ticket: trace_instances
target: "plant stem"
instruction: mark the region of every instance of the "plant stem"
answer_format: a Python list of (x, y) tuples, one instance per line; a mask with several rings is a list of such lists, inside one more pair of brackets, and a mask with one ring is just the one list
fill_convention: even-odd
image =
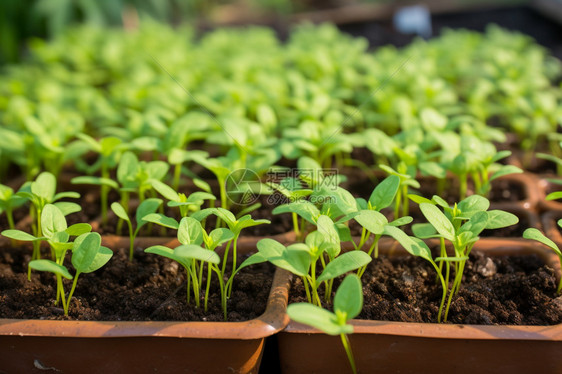
[(349, 339), (347, 335), (342, 333), (340, 336), (342, 343), (347, 355), (352, 371), (353, 374), (357, 373), (355, 362), (352, 350), (350, 344)]
[(181, 168), (182, 164), (181, 163), (174, 165), (173, 187), (175, 191), (178, 191), (180, 181), (181, 173)]
[(129, 230), (130, 241), (129, 254), (129, 262), (132, 262), (133, 259), (134, 245), (135, 236), (132, 229), (132, 225), (130, 221), (127, 221), (128, 226)]
[[(207, 281), (205, 294), (204, 305), (204, 311), (207, 312), (208, 308), (208, 298), (210, 287), (210, 281), (212, 273), (212, 270), (210, 264), (207, 265), (208, 269), (207, 276)], [(202, 265), (201, 270), (203, 267)]]
[(312, 303), (312, 300), (308, 284), (308, 282), (305, 276), (302, 277), (302, 278), (305, 289), (307, 300), (310, 303)]
[(403, 191), (402, 192), (403, 197), (402, 208), (402, 217), (404, 217), (408, 215), (409, 211), (409, 201), (407, 197), (408, 195), (408, 187), (409, 186), (405, 185), (403, 186), (402, 187)]
[(225, 277), (224, 276), (226, 270), (226, 266), (228, 257), (229, 250), (233, 240), (232, 240), (227, 243), (223, 257), (222, 265), (221, 270), (221, 277)]
[(295, 234), (296, 234), (296, 240), (298, 241), (300, 238), (301, 233), (299, 229), (298, 218), (297, 214), (294, 212), (292, 212), (293, 225)]
[[(57, 282), (57, 292), (59, 293), (61, 301), (62, 301), (63, 310), (65, 311), (65, 315), (69, 315), (67, 313), (67, 309), (64, 291), (63, 287), (62, 278), (61, 276), (57, 274), (56, 276)], [(57, 302), (54, 304), (57, 305)]]
[[(232, 264), (232, 274), (235, 274), (236, 272), (237, 249), (237, 241), (240, 234), (240, 232), (238, 232), (235, 236), (233, 240), (233, 250), (232, 255), (233, 259)], [(227, 291), (227, 296), (229, 299), (232, 291), (232, 284), (230, 284), (229, 288), (225, 291)]]
[(69, 294), (67, 304), (66, 302), (65, 316), (68, 316), (68, 312), (71, 299), (73, 295), (74, 291), (76, 287), (78, 277), (80, 273), (78, 272), (77, 272), (74, 278), (72, 286)]

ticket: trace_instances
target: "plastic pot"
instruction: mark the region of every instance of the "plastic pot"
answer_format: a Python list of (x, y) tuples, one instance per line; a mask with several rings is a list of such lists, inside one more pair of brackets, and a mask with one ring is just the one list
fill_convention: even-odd
[[(181, 372), (216, 373), (221, 372), (254, 373), (258, 372), (266, 338), (283, 329), (288, 323), (286, 312), (289, 284), (289, 273), (278, 268), (275, 273), (265, 312), (258, 318), (243, 322), (199, 322), (117, 321), (113, 322), (34, 320), (0, 319), (0, 372), (13, 373), (24, 373), (48, 370), (72, 373), (153, 372)], [(240, 246), (239, 253), (249, 252), (249, 246)], [(106, 245), (116, 243), (106, 239)], [(143, 247), (153, 243), (140, 243)]]
[[(388, 373), (453, 372), (457, 374), (467, 373), (560, 373), (562, 366), (559, 359), (559, 353), (562, 348), (562, 325), (548, 326), (504, 326), (470, 325), (353, 320), (355, 331), (350, 337), (358, 371), (364, 373)], [(282, 372), (287, 373), (341, 373), (350, 372), (349, 364), (338, 336), (328, 336), (319, 331), (292, 321), (278, 336)], [(525, 254), (536, 253), (560, 274), (560, 269), (557, 257), (544, 247), (521, 240), (509, 240), (487, 239), (479, 242), (475, 248), (491, 255)], [(398, 248), (393, 255), (404, 255), (404, 251)]]

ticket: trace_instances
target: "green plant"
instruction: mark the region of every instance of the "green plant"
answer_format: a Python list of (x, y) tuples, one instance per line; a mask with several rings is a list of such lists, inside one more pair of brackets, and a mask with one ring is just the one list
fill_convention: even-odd
[[(234, 277), (241, 269), (252, 264), (265, 261), (252, 256), (245, 261), (237, 268), (235, 259), (233, 262), (233, 268), (230, 276), (226, 275), (226, 263), (228, 259), (228, 248), (234, 242), (234, 250), (233, 257), (236, 258), (236, 242), (243, 225), (251, 226), (259, 223), (250, 219), (245, 219), (240, 223), (233, 223), (232, 227), (235, 231), (225, 228), (217, 228), (208, 233), (197, 219), (190, 217), (183, 217), (179, 223), (169, 218), (155, 214), (144, 217), (148, 220), (168, 227), (177, 229), (177, 238), (181, 245), (173, 249), (159, 245), (147, 248), (144, 252), (151, 253), (170, 258), (178, 262), (187, 270), (187, 303), (190, 304), (191, 292), (192, 288), (196, 307), (200, 307), (200, 296), (203, 281), (204, 265), (207, 264), (207, 271), (204, 301), (204, 310), (207, 311), (212, 271), (216, 273), (220, 288), (221, 296), (221, 303), (225, 321), (227, 317), (227, 300), (230, 294)], [(223, 256), (223, 265), (219, 267), (221, 260), (219, 256), (215, 251), (225, 243), (228, 243)], [(230, 218), (222, 212), (208, 212)], [(217, 210), (222, 208), (212, 208)]]
[(320, 330), (329, 335), (339, 335), (348, 358), (353, 373), (357, 373), (355, 362), (348, 335), (353, 333), (353, 326), (347, 322), (356, 317), (361, 311), (363, 307), (363, 297), (361, 281), (355, 274), (349, 274), (345, 278), (336, 292), (334, 299), (334, 313), (330, 312), (318, 306), (307, 303), (296, 303), (288, 306), (287, 313), (292, 320), (311, 326)]
[(182, 218), (187, 216), (191, 213), (198, 211), (204, 203), (206, 199), (211, 202), (217, 199), (216, 197), (210, 193), (201, 191), (192, 192), (188, 197), (184, 193), (178, 192), (171, 187), (160, 181), (156, 180), (152, 180), (151, 182), (154, 189), (168, 200), (168, 207), (178, 207)]
[[(362, 251), (353, 251), (341, 254), (340, 239), (338, 232), (334, 223), (329, 217), (321, 215), (318, 219), (317, 230), (308, 234), (304, 243), (298, 243), (287, 246), (268, 238), (260, 240), (257, 245), (260, 256), (275, 265), (291, 272), (301, 278), (305, 287), (308, 302), (321, 306), (321, 302), (318, 291), (321, 284), (325, 283), (325, 298), (328, 302), (331, 298), (331, 289), (334, 279), (341, 275), (364, 266), (371, 262), (371, 257)], [(322, 265), (322, 271), (317, 276), (317, 270)]]
[[(68, 317), (70, 302), (76, 287), (78, 278), (80, 274), (93, 272), (104, 266), (113, 256), (113, 252), (108, 248), (101, 246), (101, 236), (97, 233), (84, 233), (77, 237), (72, 245), (72, 254), (71, 261), (76, 271), (74, 278), (69, 272), (67, 268), (59, 260), (55, 261), (40, 259), (31, 261), (29, 265), (33, 270), (53, 272), (57, 278), (57, 301), (60, 295), (63, 307), (64, 313)], [(68, 299), (66, 299), (62, 282), (63, 277), (67, 279), (73, 279), (72, 286), (68, 295)]]
[(396, 176), (399, 178), (399, 186), (394, 199), (395, 203), (394, 208), (394, 218), (396, 219), (407, 216), (409, 211), (409, 204), (408, 197), (409, 187), (416, 188), (420, 188), (419, 182), (409, 173), (413, 173), (403, 161), (401, 162), (399, 162), (396, 170), (387, 165), (380, 164), (379, 167), (388, 174)]
[[(5, 230), (1, 234), (14, 240), (29, 241), (33, 243), (34, 252), (28, 270), (28, 278), (30, 278), (32, 268), (31, 264), (40, 259), (40, 252), (35, 255), (36, 247), (38, 249), (41, 241), (47, 241), (51, 250), (51, 255), (52, 259), (56, 265), (62, 266), (67, 252), (73, 245), (69, 242), (70, 236), (79, 236), (90, 232), (92, 228), (89, 224), (83, 223), (75, 224), (69, 227), (63, 214), (59, 208), (52, 204), (46, 204), (42, 210), (41, 219), (41, 231), (40, 235), (35, 236), (20, 230)], [(56, 304), (58, 301), (62, 286), (61, 274), (57, 274), (57, 294)]]
[[(418, 203), (422, 213), (427, 220), (428, 224), (415, 224), (412, 228), (415, 236), (421, 239), (439, 238), (441, 246), (440, 258), (446, 265), (445, 284), (449, 284), (450, 262), (453, 262), (456, 271), (454, 280), (449, 289), (449, 296), (442, 321), (447, 321), (448, 312), (453, 297), (459, 291), (466, 262), (474, 245), (479, 239), (479, 234), (485, 229), (495, 229), (509, 226), (518, 223), (518, 217), (508, 212), (497, 210), (488, 210), (490, 203), (486, 198), (473, 194), (451, 208), (441, 197), (435, 196), (431, 200), (410, 194), (411, 199)], [(448, 257), (445, 244), (445, 239), (452, 244), (454, 251), (454, 257)], [(440, 317), (443, 306), (443, 302), (440, 307)], [(443, 270), (440, 263), (439, 273)], [(440, 206), (444, 212), (439, 209)]]
[(10, 229), (15, 229), (15, 225), (13, 215), (13, 210), (19, 207), (25, 203), (27, 199), (18, 195), (14, 193), (13, 189), (7, 186), (0, 184), (0, 213), (3, 212), (6, 214), (8, 225)]
[(162, 199), (150, 198), (143, 201), (138, 207), (135, 214), (136, 226), (135, 230), (133, 231), (132, 223), (124, 207), (120, 203), (116, 202), (112, 203), (111, 208), (118, 218), (121, 219), (127, 223), (129, 231), (130, 242), (129, 253), (129, 261), (132, 261), (134, 250), (134, 241), (140, 230), (144, 225), (148, 223), (144, 218), (150, 214), (155, 213), (158, 208), (162, 203)]
[[(523, 234), (523, 238), (537, 241), (545, 245), (554, 251), (559, 258), (561, 264), (562, 266), (562, 253), (559, 248), (558, 245), (548, 238), (537, 229), (533, 228), (527, 228)], [(557, 292), (559, 295), (562, 291), (562, 278), (557, 287)], [(557, 221), (557, 225), (562, 228), (562, 219)]]
[[(126, 147), (122, 140), (116, 137), (104, 137), (97, 140), (86, 134), (81, 133), (76, 136), (82, 140), (85, 146), (90, 150), (100, 155), (97, 160), (92, 166), (81, 166), (89, 175), (100, 169), (100, 177), (84, 176), (73, 178), (72, 183), (79, 184), (91, 184), (100, 185), (100, 197), (102, 224), (107, 224), (108, 195), (110, 187), (117, 188), (115, 183), (110, 179), (110, 170), (116, 166), (120, 155)], [(79, 162), (76, 163), (80, 166)]]

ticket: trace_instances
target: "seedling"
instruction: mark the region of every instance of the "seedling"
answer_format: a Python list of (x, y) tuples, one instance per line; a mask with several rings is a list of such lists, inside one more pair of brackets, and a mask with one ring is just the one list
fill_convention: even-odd
[[(51, 204), (46, 204), (42, 211), (41, 222), (42, 231), (41, 236), (35, 236), (20, 230), (5, 230), (1, 234), (14, 240), (29, 241), (34, 244), (34, 249), (39, 247), (41, 241), (47, 241), (51, 249), (52, 259), (57, 264), (62, 265), (67, 251), (73, 246), (69, 241), (70, 236), (79, 236), (91, 231), (91, 225), (84, 223), (79, 223), (68, 227), (65, 217), (59, 208)], [(39, 256), (31, 260), (28, 270), (28, 278), (30, 278), (31, 267), (31, 263), (35, 260), (39, 259)], [(57, 287), (63, 286), (57, 282)], [(59, 298), (57, 290), (57, 304)]]
[(25, 203), (27, 199), (14, 193), (13, 189), (7, 186), (0, 184), (0, 215), (3, 211), (6, 215), (8, 225), (10, 229), (15, 229), (15, 225), (13, 215), (13, 211)]
[(386, 165), (380, 164), (379, 167), (384, 171), (390, 175), (398, 176), (400, 181), (398, 190), (395, 196), (394, 217), (396, 219), (407, 216), (409, 211), (409, 204), (408, 197), (409, 187), (416, 188), (420, 188), (419, 182), (416, 181), (413, 176), (408, 173), (408, 168), (405, 163), (401, 161), (398, 165), (396, 170)]
[[(57, 299), (61, 299), (65, 316), (68, 316), (70, 302), (76, 287), (79, 275), (83, 273), (90, 273), (95, 271), (102, 267), (111, 259), (113, 252), (108, 248), (101, 246), (101, 236), (97, 233), (85, 233), (77, 237), (72, 246), (72, 254), (71, 261), (77, 273), (73, 277), (68, 270), (62, 263), (62, 261), (54, 261), (42, 259), (31, 261), (29, 265), (33, 270), (53, 272), (57, 278)], [(74, 279), (67, 300), (65, 295), (62, 280), (63, 277), (67, 279)]]
[(136, 228), (133, 232), (132, 222), (124, 207), (120, 203), (116, 202), (112, 203), (111, 208), (115, 215), (127, 223), (129, 230), (130, 243), (129, 252), (129, 261), (132, 261), (134, 249), (134, 241), (140, 230), (149, 221), (143, 220), (147, 215), (155, 213), (158, 208), (162, 203), (162, 199), (150, 198), (143, 201), (137, 208), (135, 217), (136, 223)]
[(97, 160), (93, 165), (84, 167), (89, 175), (100, 169), (100, 177), (83, 176), (72, 179), (72, 183), (81, 184), (91, 184), (100, 185), (100, 193), (101, 215), (103, 224), (107, 223), (108, 194), (111, 187), (118, 189), (116, 184), (110, 177), (110, 170), (116, 166), (118, 159), (122, 152), (126, 147), (122, 140), (116, 137), (106, 137), (102, 138), (98, 141), (86, 134), (79, 134), (76, 136), (82, 140), (89, 150), (90, 150), (100, 155)]
[[(414, 233), (419, 239), (439, 238), (441, 243), (441, 250), (440, 257), (446, 264), (446, 285), (449, 280), (449, 263), (453, 261), (456, 272), (454, 280), (449, 292), (449, 296), (444, 314), (443, 321), (447, 321), (448, 312), (453, 296), (457, 294), (460, 288), (465, 264), (474, 245), (479, 239), (479, 234), (485, 229), (495, 229), (509, 226), (518, 223), (518, 217), (510, 213), (499, 210), (487, 210), (491, 202), (479, 195), (472, 195), (451, 207), (442, 199), (436, 195), (430, 200), (410, 194), (411, 199), (419, 203), (419, 207), (429, 224), (417, 224), (412, 227)], [(451, 258), (446, 255), (445, 240), (452, 243), (455, 255)], [(444, 214), (437, 206), (444, 208)]]
[[(326, 301), (330, 300), (331, 281), (339, 276), (367, 265), (371, 261), (371, 257), (362, 251), (353, 251), (341, 254), (340, 241), (338, 233), (333, 222), (326, 216), (321, 216), (318, 221), (318, 230), (310, 233), (306, 238), (305, 243), (298, 243), (287, 246), (287, 247), (276, 241), (268, 238), (260, 240), (257, 245), (260, 255), (273, 264), (301, 277), (306, 291), (308, 302), (321, 306), (318, 288), (324, 281), (326, 285), (325, 292)], [(324, 267), (318, 278), (316, 269), (320, 263)], [(329, 261), (326, 262), (325, 255)]]
[(363, 307), (363, 299), (362, 286), (359, 277), (353, 274), (349, 274), (345, 278), (336, 292), (334, 299), (334, 311), (333, 313), (318, 306), (307, 303), (297, 303), (289, 305), (287, 311), (290, 318), (294, 321), (308, 325), (318, 329), (329, 335), (340, 336), (344, 348), (350, 364), (353, 374), (357, 373), (356, 366), (348, 335), (354, 332), (353, 326), (347, 322), (356, 317), (361, 311)]
[[(558, 256), (562, 268), (562, 253), (559, 248), (558, 245), (548, 238), (537, 229), (533, 228), (527, 228), (523, 234), (523, 238), (537, 241), (545, 245), (554, 251)], [(562, 289), (562, 276), (557, 287), (557, 293), (561, 295)], [(557, 221), (557, 225), (562, 229), (562, 219)]]
[[(30, 213), (33, 220), (32, 227), (32, 232), (36, 237), (40, 237), (43, 232), (41, 225), (42, 223), (42, 211), (47, 204), (53, 204), (58, 208), (64, 216), (82, 210), (78, 204), (70, 202), (57, 202), (63, 198), (78, 198), (81, 196), (76, 192), (66, 192), (56, 193), (56, 179), (54, 175), (48, 172), (42, 172), (34, 182), (24, 184), (16, 195), (27, 199), (31, 202), (32, 206)], [(39, 241), (33, 241), (33, 247), (32, 260), (40, 258), (40, 254)]]
[(173, 188), (158, 180), (153, 180), (152, 183), (153, 188), (165, 198), (169, 200), (167, 205), (170, 207), (179, 207), (181, 217), (187, 217), (189, 214), (199, 210), (206, 200), (211, 201), (217, 200), (215, 196), (207, 192), (198, 191), (194, 192), (188, 196), (180, 192), (176, 192)]

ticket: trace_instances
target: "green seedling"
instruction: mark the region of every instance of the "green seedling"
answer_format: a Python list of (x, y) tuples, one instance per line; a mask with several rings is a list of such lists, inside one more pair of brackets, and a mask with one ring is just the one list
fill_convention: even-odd
[[(414, 195), (409, 196), (418, 203), (421, 211), (429, 223), (425, 224), (417, 224), (412, 227), (414, 233), (419, 239), (439, 238), (441, 243), (441, 251), (440, 256), (446, 264), (446, 284), (449, 284), (450, 262), (454, 263), (456, 274), (449, 292), (449, 296), (444, 314), (443, 321), (447, 321), (448, 312), (453, 296), (457, 294), (460, 288), (465, 264), (474, 245), (479, 239), (479, 234), (485, 229), (496, 229), (509, 226), (518, 223), (518, 217), (510, 213), (499, 210), (487, 210), (491, 203), (485, 198), (478, 195), (472, 195), (451, 207), (440, 197), (435, 196), (430, 200)], [(454, 251), (453, 259), (449, 258), (445, 247), (445, 240), (452, 243)], [(443, 208), (444, 212), (437, 207)]]
[[(298, 243), (287, 246), (287, 247), (276, 241), (268, 238), (260, 240), (257, 245), (259, 254), (269, 262), (302, 278), (305, 288), (308, 302), (321, 306), (318, 288), (324, 281), (326, 285), (325, 299), (329, 302), (332, 280), (350, 271), (356, 270), (366, 265), (371, 261), (371, 257), (362, 251), (354, 251), (340, 254), (339, 236), (333, 222), (327, 216), (323, 216), (319, 219), (318, 230), (307, 235), (305, 243)], [(322, 272), (317, 276), (317, 266), (323, 266)]]
[(112, 203), (111, 208), (115, 215), (127, 223), (129, 230), (130, 243), (129, 252), (129, 261), (132, 261), (134, 249), (134, 241), (140, 230), (147, 222), (144, 218), (149, 215), (155, 213), (158, 208), (162, 203), (162, 199), (150, 198), (143, 201), (137, 208), (135, 217), (136, 223), (136, 227), (133, 231), (132, 222), (124, 207), (120, 203), (116, 202)]
[[(70, 302), (76, 287), (79, 275), (83, 273), (90, 273), (95, 271), (102, 267), (111, 259), (113, 252), (108, 248), (101, 246), (101, 236), (97, 233), (84, 233), (77, 237), (74, 243), (69, 243), (72, 249), (72, 254), (71, 261), (76, 271), (74, 278), (70, 273), (66, 267), (62, 264), (62, 261), (54, 261), (42, 259), (30, 261), (30, 268), (40, 271), (45, 271), (54, 273), (57, 278), (57, 299), (61, 299), (65, 316), (68, 316)], [(64, 292), (62, 278), (73, 279), (72, 286), (67, 299)]]
[[(267, 183), (269, 187), (283, 195), (290, 203), (300, 201), (313, 193), (313, 190), (304, 188), (298, 179), (294, 178), (284, 178), (280, 184), (271, 182)], [(301, 232), (299, 226), (298, 216), (296, 212), (291, 212), (293, 221), (293, 229), (296, 235), (297, 240), (301, 240)]]
[(127, 146), (123, 144), (122, 140), (116, 137), (103, 137), (99, 141), (86, 134), (78, 134), (77, 137), (82, 140), (85, 145), (89, 150), (99, 154), (97, 161), (93, 165), (89, 166), (82, 165), (88, 175), (100, 170), (100, 177), (84, 176), (73, 178), (72, 183), (81, 184), (89, 184), (100, 185), (100, 197), (102, 224), (107, 224), (108, 196), (110, 188), (118, 189), (118, 185), (110, 177), (110, 170), (116, 167), (118, 159)]
[(13, 210), (23, 205), (27, 200), (27, 199), (14, 193), (13, 189), (7, 186), (0, 184), (0, 212), (4, 212), (8, 221), (8, 225), (10, 229), (15, 229), (15, 225), (13, 215)]
[[(374, 235), (373, 242), (367, 252), (371, 256), (374, 252), (374, 257), (378, 258), (378, 246), (380, 238), (384, 233), (384, 229), (387, 225), (394, 226), (399, 226), (407, 224), (413, 220), (410, 216), (402, 217), (389, 223), (385, 216), (380, 213), (381, 210), (391, 206), (400, 188), (400, 178), (395, 175), (390, 175), (375, 187), (368, 201), (361, 199), (357, 199), (357, 204), (360, 210), (354, 218), (362, 227), (362, 232), (359, 244), (353, 243), (356, 249), (362, 249), (365, 244), (369, 239), (371, 235)], [(366, 268), (362, 268), (358, 274), (361, 277)]]
[(158, 180), (153, 180), (152, 183), (153, 188), (165, 198), (169, 200), (167, 205), (170, 207), (179, 207), (181, 217), (186, 217), (191, 213), (199, 211), (205, 200), (212, 201), (216, 200), (215, 196), (207, 192), (199, 191), (194, 192), (188, 196), (180, 192), (176, 192), (173, 188)]
[[(41, 241), (47, 241), (51, 250), (52, 260), (59, 265), (63, 265), (64, 259), (68, 250), (72, 247), (72, 243), (69, 242), (70, 236), (78, 236), (90, 232), (92, 228), (89, 224), (83, 223), (75, 224), (69, 227), (63, 214), (57, 206), (50, 204), (46, 204), (42, 211), (41, 220), (42, 231), (41, 236), (35, 236), (20, 230), (5, 230), (1, 234), (12, 239), (22, 241), (34, 243), (34, 249), (39, 246)], [(30, 264), (28, 271), (28, 278), (30, 278), (30, 272), (32, 268)], [(57, 290), (57, 304), (59, 299), (59, 290)], [(57, 282), (57, 288), (63, 285), (59, 282)], [(32, 262), (40, 257), (32, 258)]]
[[(560, 263), (562, 267), (562, 253), (559, 248), (558, 245), (548, 238), (537, 229), (533, 228), (527, 228), (523, 234), (523, 238), (537, 241), (545, 245), (554, 251), (559, 258)], [(557, 293), (561, 295), (562, 289), (562, 278), (561, 278), (557, 287)], [(557, 221), (557, 225), (562, 229), (562, 219)]]
[(345, 350), (353, 373), (357, 373), (356, 366), (348, 335), (353, 333), (353, 326), (348, 322), (357, 316), (361, 311), (363, 307), (363, 297), (361, 281), (355, 274), (349, 274), (345, 278), (336, 292), (334, 299), (334, 311), (333, 313), (318, 306), (307, 303), (297, 303), (289, 305), (287, 311), (290, 318), (294, 321), (308, 325), (318, 329), (329, 335), (335, 336), (339, 335), (342, 343)]
[(390, 175), (393, 175), (399, 177), (399, 187), (394, 199), (395, 203), (394, 208), (394, 218), (396, 219), (407, 216), (409, 211), (409, 202), (407, 196), (408, 196), (409, 188), (420, 188), (419, 184), (409, 172), (408, 168), (404, 162), (400, 162), (395, 170), (387, 165), (380, 164), (378, 167)]
[[(48, 172), (44, 172), (39, 174), (35, 181), (23, 185), (16, 195), (24, 198), (30, 201), (32, 205), (30, 212), (32, 219), (32, 232), (36, 237), (40, 237), (43, 231), (41, 226), (42, 222), (42, 211), (47, 204), (53, 204), (62, 211), (63, 216), (80, 211), (81, 207), (78, 204), (70, 202), (61, 202), (57, 200), (65, 198), (78, 198), (81, 196), (76, 192), (66, 192), (56, 193), (56, 179), (54, 175)], [(32, 260), (40, 258), (40, 254), (39, 241), (33, 241), (33, 249)]]

